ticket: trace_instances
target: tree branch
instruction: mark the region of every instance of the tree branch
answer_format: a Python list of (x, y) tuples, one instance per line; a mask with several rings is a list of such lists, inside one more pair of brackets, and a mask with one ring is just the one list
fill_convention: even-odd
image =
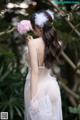
[[(69, 25), (76, 34), (80, 37), (80, 33), (70, 21), (68, 21), (66, 17), (62, 14), (59, 15), (62, 16), (64, 19)], [(52, 6), (56, 9), (58, 13), (62, 13), (61, 12), (59, 12), (63, 10), (60, 10), (58, 6), (56, 6), (53, 4), (52, 4), (50, 0), (48, 0)], [(63, 12), (64, 12), (65, 11), (63, 11)]]
[(80, 33), (72, 23), (65, 18), (65, 20), (69, 25), (76, 34), (80, 37)]
[(80, 76), (80, 70), (77, 70), (80, 68), (76, 66), (71, 60), (64, 52), (63, 50), (61, 53), (62, 57), (66, 60), (71, 67), (72, 67), (76, 74)]
[[(80, 96), (74, 92), (69, 88), (60, 80), (59, 83), (64, 90), (71, 95), (78, 100), (80, 100)], [(60, 77), (59, 79), (61, 79)]]
[(0, 31), (0, 36), (5, 35), (3, 34), (8, 34), (14, 31), (15, 29), (15, 27), (12, 28), (12, 29), (1, 32)]

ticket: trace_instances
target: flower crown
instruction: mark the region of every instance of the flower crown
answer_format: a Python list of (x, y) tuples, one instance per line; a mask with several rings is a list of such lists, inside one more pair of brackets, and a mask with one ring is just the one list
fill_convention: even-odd
[[(52, 11), (48, 10), (47, 10), (44, 12), (36, 13), (35, 16), (35, 25), (37, 25), (41, 27), (43, 27), (45, 23), (51, 19), (54, 20), (54, 15)], [(24, 20), (20, 21), (17, 25), (17, 30), (21, 35), (33, 30), (32, 27), (30, 20)]]

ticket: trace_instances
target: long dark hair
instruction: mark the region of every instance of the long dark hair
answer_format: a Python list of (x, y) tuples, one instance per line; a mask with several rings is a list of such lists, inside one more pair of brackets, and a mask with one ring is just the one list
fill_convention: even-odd
[[(42, 36), (45, 46), (45, 50), (44, 55), (45, 53), (44, 57), (44, 61), (45, 67), (50, 68), (51, 68), (56, 59), (59, 55), (61, 50), (61, 47), (58, 40), (57, 33), (53, 26), (51, 21), (51, 17), (48, 13), (44, 11), (44, 13), (48, 18), (49, 19), (44, 25), (42, 29), (43, 29), (43, 36)], [(35, 25), (36, 27), (35, 22), (35, 15), (33, 15), (30, 20), (31, 20), (31, 22), (33, 29), (35, 29)], [(39, 25), (38, 27), (40, 27)]]

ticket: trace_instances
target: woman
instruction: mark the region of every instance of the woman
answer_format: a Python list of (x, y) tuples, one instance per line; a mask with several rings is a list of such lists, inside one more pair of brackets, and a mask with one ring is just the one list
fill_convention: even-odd
[(34, 14), (33, 15), (30, 20), (34, 33), (39, 37), (35, 39), (33, 39), (30, 35), (27, 39), (28, 45), (28, 50), (27, 57), (29, 64), (29, 71), (26, 80), (24, 91), (25, 112), (25, 120), (62, 120), (62, 115), (61, 102), (61, 98), (59, 86), (56, 80), (56, 78), (54, 75), (53, 78), (50, 74), (51, 68), (56, 59), (60, 53), (61, 49), (60, 45), (57, 38), (57, 34), (55, 30), (52, 26), (52, 22), (54, 18), (54, 16), (52, 12), (48, 10), (44, 10), (46, 11), (41, 11)]

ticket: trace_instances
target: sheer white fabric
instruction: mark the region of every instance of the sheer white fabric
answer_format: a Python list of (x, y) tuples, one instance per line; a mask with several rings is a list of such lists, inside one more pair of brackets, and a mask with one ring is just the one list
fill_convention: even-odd
[(62, 120), (62, 113), (61, 98), (59, 86), (56, 80), (56, 78), (51, 76), (50, 74), (50, 70), (45, 68), (46, 67), (39, 67), (39, 81), (38, 90), (35, 91), (39, 91), (40, 95), (39, 97), (35, 99), (35, 96), (32, 100), (28, 99), (30, 98), (30, 83), (31, 71), (29, 66), (29, 71), (27, 76), (26, 79), (24, 90), (24, 100), (25, 114), (25, 118), (23, 119), (28, 120)]
[[(31, 103), (35, 105), (33, 106), (37, 106), (36, 107), (35, 111), (31, 104), (30, 105), (29, 109), (31, 118), (31, 120), (52, 120), (52, 106), (48, 95), (42, 97), (38, 100), (35, 100), (34, 103)], [(32, 102), (33, 102), (33, 101), (32, 100)]]

